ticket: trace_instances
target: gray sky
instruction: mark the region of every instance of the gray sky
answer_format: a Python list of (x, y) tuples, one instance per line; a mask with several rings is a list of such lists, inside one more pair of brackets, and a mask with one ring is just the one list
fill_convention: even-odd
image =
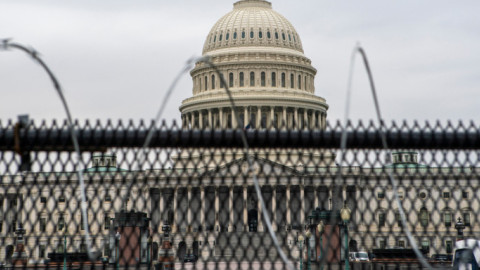
[[(331, 121), (343, 118), (344, 103), (351, 52), (356, 42), (360, 42), (368, 54), (384, 116), (388, 120), (449, 120), (478, 121), (480, 114), (480, 15), (480, 1), (414, 0), (391, 1), (379, 0), (348, 1), (304, 0), (300, 1), (272, 0), (273, 8), (287, 18), (295, 27), (301, 38), (306, 55), (318, 71), (316, 78), (316, 94), (325, 98), (330, 106), (327, 117)], [(233, 8), (234, 0), (180, 0), (176, 1), (156, 0), (89, 0), (75, 1), (53, 0), (1, 0), (0, 5), (0, 38), (12, 38), (17, 42), (34, 47), (58, 77), (63, 87), (74, 117), (81, 120), (90, 119), (153, 119), (168, 87), (189, 57), (200, 55), (206, 36), (216, 21)], [(2, 121), (27, 113), (36, 120), (64, 119), (62, 107), (45, 72), (21, 51), (0, 51), (0, 117)], [(357, 57), (351, 111), (353, 119), (371, 120), (374, 116), (373, 103), (363, 67)], [(169, 122), (180, 117), (178, 108), (182, 100), (192, 95), (191, 78), (187, 74), (182, 79), (170, 101), (163, 117)]]

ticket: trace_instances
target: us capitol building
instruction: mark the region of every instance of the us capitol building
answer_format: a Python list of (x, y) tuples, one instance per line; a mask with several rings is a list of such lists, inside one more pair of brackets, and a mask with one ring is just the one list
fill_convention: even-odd
[[(152, 231), (153, 259), (157, 258), (163, 239), (162, 226), (170, 225), (175, 259), (182, 261), (186, 254), (194, 254), (205, 260), (230, 258), (249, 259), (261, 258), (278, 259), (277, 253), (266, 230), (259, 201), (253, 187), (252, 173), (257, 175), (265, 205), (282, 248), (291, 258), (298, 259), (298, 236), (304, 233), (309, 214), (315, 209), (331, 210), (346, 203), (352, 211), (349, 236), (351, 250), (366, 250), (389, 247), (410, 247), (399, 219), (399, 212), (393, 201), (393, 189), (381, 168), (339, 167), (334, 163), (335, 155), (324, 151), (287, 149), (283, 150), (253, 149), (255, 169), (251, 171), (241, 149), (197, 150), (187, 149), (172, 155), (172, 168), (132, 173), (118, 166), (114, 155), (99, 155), (92, 158), (93, 166), (85, 171), (89, 201), (88, 216), (94, 247), (106, 257), (113, 255), (111, 218), (122, 209), (145, 212), (149, 218)], [(213, 68), (202, 62), (197, 63), (191, 73), (193, 84), (193, 96), (183, 101), (180, 107), (183, 129), (214, 129), (243, 127), (247, 129), (325, 129), (328, 106), (324, 98), (315, 95), (314, 79), (317, 71), (304, 53), (300, 36), (290, 22), (272, 9), (271, 3), (263, 0), (242, 0), (234, 3), (233, 10), (218, 20), (206, 37), (203, 52), (218, 67), (235, 101), (240, 124), (235, 117), (219, 76)], [(40, 261), (50, 252), (64, 251), (64, 235), (68, 234), (67, 251), (85, 251), (83, 232), (77, 225), (81, 222), (76, 174), (59, 174), (33, 173), (5, 177), (1, 186), (2, 211), (0, 261), (5, 261), (12, 251), (15, 227), (21, 222), (26, 232), (26, 252), (31, 260)], [(410, 229), (421, 248), (434, 248), (439, 253), (451, 253), (456, 234), (454, 227), (456, 217), (461, 216), (467, 226), (466, 234), (478, 234), (478, 226), (473, 214), (479, 212), (478, 203), (472, 204), (472, 198), (478, 195), (478, 184), (466, 181), (475, 174), (449, 168), (427, 168), (418, 163), (416, 152), (406, 151), (394, 154), (392, 167), (399, 182), (398, 194), (407, 213)], [(129, 191), (125, 180), (131, 180), (134, 175), (136, 182)], [(315, 252), (318, 235), (308, 243)], [(335, 181), (336, 170), (341, 170), (342, 181)], [(120, 197), (129, 194), (129, 201), (123, 205)], [(141, 253), (141, 262), (145, 261), (147, 254)]]

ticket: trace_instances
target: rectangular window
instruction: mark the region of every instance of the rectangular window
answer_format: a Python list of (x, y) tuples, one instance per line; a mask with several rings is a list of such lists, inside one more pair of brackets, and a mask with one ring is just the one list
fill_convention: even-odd
[(40, 245), (38, 251), (38, 257), (41, 258), (45, 258), (46, 252), (46, 246), (44, 245)]
[(105, 214), (104, 219), (104, 228), (105, 230), (109, 230), (110, 228), (110, 218), (108, 214)]
[(105, 202), (111, 202), (112, 200), (111, 196), (108, 194), (106, 194), (105, 197)]
[(453, 249), (453, 242), (451, 240), (447, 240), (445, 241), (446, 253), (450, 253), (448, 254), (452, 253)]
[(108, 240), (108, 239), (104, 241), (104, 252), (103, 256), (105, 257), (109, 257), (110, 255), (110, 246)]
[(451, 227), (452, 223), (452, 214), (449, 212), (445, 213), (444, 214), (444, 223), (446, 227)]
[(64, 203), (66, 200), (64, 195), (62, 194), (61, 194), (58, 200), (59, 202)]
[(471, 213), (465, 212), (463, 214), (463, 221), (465, 226), (471, 226), (470, 214)]
[(282, 73), (281, 76), (281, 87), (285, 88), (286, 86), (286, 77), (285, 73)]
[(58, 231), (60, 231), (64, 230), (65, 226), (65, 220), (63, 216), (60, 216), (58, 220)]
[(290, 88), (292, 88), (293, 90), (294, 86), (294, 74), (291, 74), (290, 79)]
[(450, 197), (450, 192), (443, 192), (443, 195), (442, 195), (444, 199), (449, 199)]
[(400, 239), (398, 240), (397, 241), (397, 246), (403, 248), (405, 248), (405, 240), (401, 239)]
[(266, 86), (266, 80), (265, 76), (266, 78), (265, 72), (262, 72), (261, 75), (261, 85), (262, 87)]
[(41, 197), (40, 200), (41, 203), (46, 203), (47, 200), (46, 197)]
[(46, 232), (46, 218), (40, 218), (39, 228), (40, 232)]
[(224, 88), (225, 87), (224, 84), (224, 80), (225, 80), (223, 75), (221, 72), (219, 76), (220, 82), (220, 88)]
[(377, 198), (380, 199), (384, 199), (385, 198), (385, 194), (384, 191), (381, 191), (377, 192)]
[(250, 86), (255, 86), (255, 74), (256, 73), (252, 72), (250, 74)]
[(421, 250), (427, 252), (429, 252), (429, 240), (427, 239), (423, 239), (421, 242)]
[(378, 214), (378, 219), (379, 225), (377, 226), (381, 227), (385, 226), (386, 217), (385, 213), (382, 212)]
[(386, 247), (386, 240), (382, 238), (382, 240), (381, 238), (378, 242), (379, 244), (379, 248), (381, 249), (385, 249)]
[(462, 198), (467, 199), (468, 199), (468, 192), (464, 191), (462, 193)]
[(276, 87), (276, 74), (277, 73), (273, 72), (271, 74), (271, 85), (272, 87)]
[(398, 211), (397, 213), (396, 211), (395, 216), (397, 222), (397, 226), (399, 227), (402, 227), (403, 226), (400, 213)]

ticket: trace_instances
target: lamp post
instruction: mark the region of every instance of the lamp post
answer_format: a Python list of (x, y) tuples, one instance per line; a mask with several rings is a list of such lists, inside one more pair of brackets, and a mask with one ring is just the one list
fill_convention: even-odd
[(64, 253), (63, 255), (64, 259), (63, 270), (67, 270), (67, 253), (66, 255), (67, 247), (67, 234), (68, 233), (64, 232), (64, 244), (63, 253)]
[(303, 270), (303, 247), (302, 245), (304, 238), (301, 234), (300, 236), (298, 236), (299, 247), (300, 251), (300, 270)]
[(121, 236), (119, 232), (117, 231), (115, 235), (115, 249), (116, 265), (116, 269), (118, 270), (119, 268), (120, 255), (119, 250), (119, 242), (121, 238)]
[(152, 247), (152, 237), (150, 236), (148, 237), (147, 246), (147, 258), (148, 270), (152, 269), (151, 268), (150, 254), (150, 250)]
[(463, 223), (461, 218), (459, 216), (457, 223), (456, 222), (455, 227), (457, 230), (457, 241), (464, 240), (464, 236), (463, 231), (465, 228), (465, 227), (464, 223)]
[(310, 253), (310, 244), (309, 240), (311, 236), (311, 233), (309, 229), (306, 234), (306, 238), (307, 252), (307, 270), (311, 270)]
[(319, 247), (320, 245), (319, 254), (319, 260), (321, 265), (320, 270), (323, 270), (322, 255), (323, 244), (322, 239), (322, 235), (324, 231), (324, 227), (323, 220), (321, 220), (319, 224), (317, 226), (317, 230), (319, 234)]
[(347, 206), (345, 201), (344, 206), (340, 211), (340, 215), (342, 220), (344, 224), (345, 234), (344, 232), (345, 238), (345, 250), (344, 254), (345, 264), (345, 270), (350, 270), (349, 264), (349, 260), (348, 255), (349, 257), (348, 250), (348, 223), (351, 217), (351, 211)]

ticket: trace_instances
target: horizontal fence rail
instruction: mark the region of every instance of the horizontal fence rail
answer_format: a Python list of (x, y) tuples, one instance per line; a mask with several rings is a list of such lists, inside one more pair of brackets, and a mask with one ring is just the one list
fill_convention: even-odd
[[(181, 129), (167, 130), (159, 129), (154, 131), (149, 147), (244, 147), (240, 134), (245, 133), (248, 145), (252, 147), (299, 148), (339, 148), (342, 135), (342, 130), (219, 130), (187, 130)], [(447, 131), (427, 130), (397, 131), (393, 130), (384, 133), (389, 149), (480, 149), (480, 131), (460, 130)], [(30, 151), (73, 151), (73, 146), (70, 131), (66, 129), (27, 129), (22, 129), (17, 133), (12, 129), (6, 129), (0, 130), (0, 151), (11, 151), (15, 149), (17, 141), (23, 149)], [(80, 130), (76, 129), (75, 133), (79, 140), (79, 145), (82, 151), (94, 151), (111, 147), (142, 147), (150, 130), (133, 130), (127, 129), (112, 130), (108, 129)], [(378, 130), (363, 130), (353, 131), (349, 130), (346, 134), (348, 148), (364, 148), (379, 149), (383, 148), (382, 141), (382, 132)]]
[[(155, 128), (150, 143), (144, 147), (151, 125), (143, 124), (75, 124), (74, 130), (82, 152), (79, 157), (74, 153), (69, 128), (65, 125), (8, 122), (0, 125), (0, 268), (45, 269), (287, 269), (291, 263), (296, 269), (369, 269), (373, 270), (447, 268), (454, 262), (456, 248), (480, 241), (480, 127), (473, 124), (395, 125), (380, 127), (370, 124), (346, 125), (346, 149), (340, 149), (343, 127), (337, 124), (314, 130), (283, 128), (234, 130), (203, 129), (161, 125)], [(244, 131), (249, 150), (247, 156), (241, 136)], [(383, 134), (388, 146), (386, 150), (382, 143)]]

